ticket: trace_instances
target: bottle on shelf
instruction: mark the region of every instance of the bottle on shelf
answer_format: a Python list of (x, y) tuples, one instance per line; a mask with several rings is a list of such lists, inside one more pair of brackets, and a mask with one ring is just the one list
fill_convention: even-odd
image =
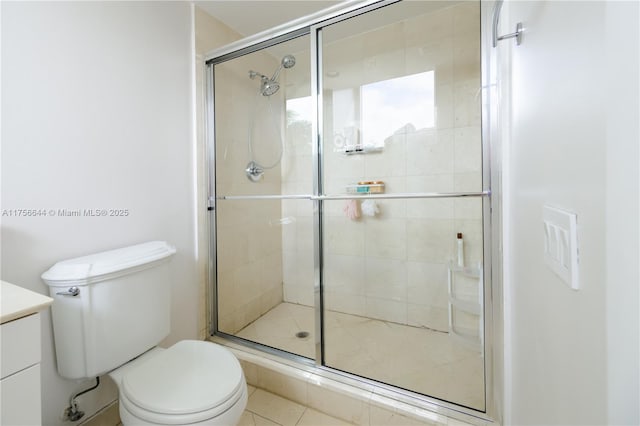
[(463, 237), (462, 233), (457, 233), (457, 266), (458, 266), (462, 268), (464, 267), (464, 246)]

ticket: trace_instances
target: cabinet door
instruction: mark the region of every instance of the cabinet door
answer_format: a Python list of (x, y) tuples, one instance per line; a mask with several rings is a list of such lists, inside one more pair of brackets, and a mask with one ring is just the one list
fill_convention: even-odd
[(34, 365), (40, 362), (41, 358), (40, 327), (40, 314), (36, 313), (22, 318), (5, 323), (0, 326), (0, 358), (2, 361), (0, 364), (0, 371), (2, 379), (30, 366)]
[(0, 381), (0, 424), (16, 426), (25, 425), (33, 426), (36, 425), (41, 425), (41, 401), (40, 378), (40, 365), (38, 364), (33, 366), (5, 378)]

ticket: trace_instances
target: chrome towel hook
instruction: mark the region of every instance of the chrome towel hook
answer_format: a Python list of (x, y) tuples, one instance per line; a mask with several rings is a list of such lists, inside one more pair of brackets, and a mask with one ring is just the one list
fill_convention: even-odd
[(512, 33), (506, 34), (498, 37), (498, 26), (501, 10), (504, 0), (498, 0), (495, 5), (494, 9), (493, 18), (492, 44), (494, 48), (497, 46), (498, 41), (499, 41), (511, 38), (516, 38), (516, 44), (520, 45), (522, 41), (523, 26), (520, 22), (516, 24), (516, 31)]

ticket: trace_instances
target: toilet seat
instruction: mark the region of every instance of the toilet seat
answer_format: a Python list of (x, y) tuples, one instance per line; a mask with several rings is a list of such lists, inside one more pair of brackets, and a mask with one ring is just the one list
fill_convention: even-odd
[(123, 376), (120, 385), (120, 401), (132, 415), (150, 423), (167, 424), (181, 424), (196, 423), (219, 416), (234, 406), (246, 392), (246, 385), (240, 364), (230, 351), (216, 344), (210, 342), (186, 340), (178, 343), (128, 370)]
[[(209, 421), (218, 418), (230, 418), (237, 421), (245, 407), (247, 399), (247, 392), (245, 386), (235, 395), (226, 402), (223, 406), (215, 407), (213, 409), (197, 413), (187, 414), (174, 414), (158, 413), (145, 410), (138, 407), (121, 394), (120, 398), (120, 413), (123, 424), (167, 425), (187, 425), (214, 424)], [(128, 414), (127, 418), (123, 417), (123, 408)], [(221, 421), (221, 425), (225, 425), (229, 422)], [(133, 416), (133, 420), (128, 416)]]

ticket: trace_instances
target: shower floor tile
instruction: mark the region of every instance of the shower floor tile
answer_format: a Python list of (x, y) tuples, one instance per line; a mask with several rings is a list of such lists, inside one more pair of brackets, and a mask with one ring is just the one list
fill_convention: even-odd
[[(315, 340), (314, 333), (315, 325), (314, 312), (312, 308), (307, 306), (288, 303), (281, 303), (238, 332), (236, 336), (280, 349), (310, 358), (315, 358)], [(308, 336), (303, 338), (295, 337), (298, 332), (309, 332)]]
[[(484, 362), (480, 352), (451, 339), (447, 333), (330, 311), (325, 312), (325, 365), (341, 370), (448, 401), (478, 409), (484, 409)], [(310, 358), (315, 358), (314, 311), (311, 307), (288, 303), (281, 303), (239, 332), (237, 336)], [(309, 332), (308, 336), (303, 338), (295, 337), (298, 332)]]

